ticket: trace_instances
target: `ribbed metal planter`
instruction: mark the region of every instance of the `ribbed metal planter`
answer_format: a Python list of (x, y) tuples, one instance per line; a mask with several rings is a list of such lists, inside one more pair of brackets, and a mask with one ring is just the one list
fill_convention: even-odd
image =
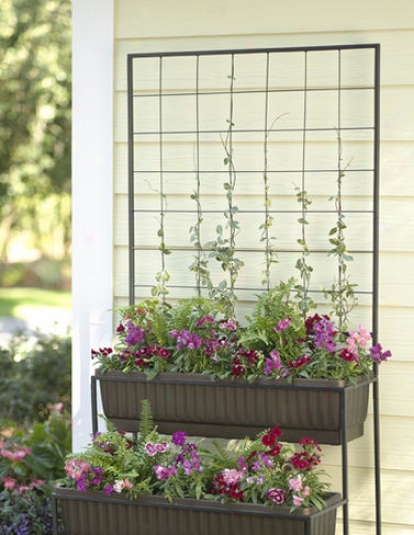
[(153, 496), (143, 496), (135, 500), (130, 500), (122, 495), (108, 497), (102, 492), (90, 491), (84, 492), (68, 489), (56, 489), (55, 499), (60, 507), (64, 522), (66, 535), (113, 535), (119, 533), (123, 535), (188, 535), (192, 534), (203, 535), (227, 535), (231, 534), (244, 535), (267, 535), (272, 532), (287, 535), (335, 535), (336, 509), (344, 503), (339, 494), (334, 493), (327, 495), (325, 508), (321, 511), (314, 508), (300, 510), (290, 513), (288, 507), (277, 506), (273, 508), (262, 505), (212, 502), (206, 500), (178, 499), (171, 503), (164, 498)]
[(118, 428), (131, 432), (138, 432), (141, 400), (146, 399), (150, 402), (153, 417), (161, 433), (170, 434), (177, 430), (187, 431), (190, 435), (231, 438), (242, 438), (255, 435), (266, 428), (275, 425), (281, 427), (283, 440), (295, 442), (306, 436), (325, 444), (341, 444), (344, 438), (349, 441), (363, 435), (367, 414), (370, 380), (361, 378), (355, 385), (345, 381), (302, 379), (294, 380), (292, 385), (283, 380), (258, 380), (253, 383), (237, 380), (211, 380), (210, 376), (162, 373), (149, 382), (143, 373), (130, 373), (114, 372), (103, 374), (96, 372), (92, 384), (92, 396), (96, 398), (95, 382), (99, 380), (104, 413)]

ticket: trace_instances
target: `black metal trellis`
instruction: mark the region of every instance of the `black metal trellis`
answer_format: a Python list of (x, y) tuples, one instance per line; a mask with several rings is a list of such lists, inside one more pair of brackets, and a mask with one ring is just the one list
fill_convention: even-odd
[[(350, 230), (355, 220), (363, 230), (350, 245), (349, 250), (363, 273), (355, 293), (369, 311), (374, 343), (378, 336), (378, 250), (380, 46), (376, 44), (307, 47), (173, 52), (128, 55), (129, 299), (131, 304), (149, 294), (155, 272), (172, 274), (168, 286), (172, 298), (182, 297), (188, 291), (201, 291), (201, 279), (181, 272), (189, 264), (191, 255), (208, 255), (199, 235), (192, 243), (187, 234), (188, 222), (209, 220), (211, 229), (224, 212), (209, 197), (217, 197), (228, 171), (217, 163), (223, 161), (223, 137), (230, 134), (230, 150), (237, 162), (238, 196), (258, 197), (259, 189), (252, 186), (266, 178), (267, 184), (260, 194), (272, 197), (272, 207), (266, 202), (258, 206), (252, 201), (238, 208), (238, 214), (251, 229), (261, 217), (279, 219), (283, 232), (306, 216), (320, 222), (336, 216), (339, 210), (323, 207), (309, 208), (286, 206), (286, 200), (294, 198), (294, 192), (287, 192), (286, 184), (296, 179), (302, 191), (315, 187), (310, 196), (320, 200), (321, 192), (345, 173), (354, 187), (344, 195), (350, 199), (349, 206), (340, 208)], [(376, 523), (377, 535), (381, 534), (378, 379), (376, 370), (373, 387)], [(253, 265), (259, 253), (265, 254), (265, 244), (269, 245), (273, 228), (267, 227), (262, 241), (259, 234), (243, 238), (236, 246), (237, 253)], [(274, 252), (280, 264), (269, 263), (269, 281), (280, 281), (277, 267), (303, 251), (297, 244), (298, 232), (289, 242), (277, 238)], [(264, 289), (258, 276), (237, 280), (235, 289), (241, 302)], [(342, 445), (344, 516), (344, 534), (348, 534), (347, 440)], [(318, 237), (311, 239), (309, 250), (313, 258), (326, 258), (331, 248)], [(349, 168), (342, 159), (342, 137), (345, 144), (361, 150), (361, 155)], [(185, 203), (194, 190), (197, 198), (207, 198), (207, 207)], [(272, 112), (290, 113), (290, 107), (295, 110), (288, 122), (273, 120)], [(324, 293), (317, 284), (310, 284), (309, 293), (317, 297)], [(292, 146), (292, 155), (286, 156), (280, 148), (286, 146), (286, 138)], [(308, 228), (302, 223), (299, 236), (308, 239)], [(252, 77), (243, 66), (243, 61), (254, 71)], [(273, 151), (279, 156), (282, 164), (275, 158), (270, 162)], [(319, 145), (323, 155), (319, 157), (314, 150)], [(181, 192), (181, 197), (174, 194), (174, 188)], [(330, 121), (318, 119), (326, 114)]]

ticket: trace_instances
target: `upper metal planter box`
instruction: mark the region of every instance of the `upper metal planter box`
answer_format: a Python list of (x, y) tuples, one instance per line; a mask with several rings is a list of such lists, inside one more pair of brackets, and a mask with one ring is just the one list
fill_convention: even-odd
[(362, 436), (367, 415), (370, 379), (362, 378), (354, 384), (342, 380), (295, 379), (291, 385), (285, 380), (258, 380), (252, 383), (239, 380), (211, 380), (210, 376), (173, 373), (162, 373), (149, 382), (144, 373), (133, 373), (113, 372), (102, 374), (98, 371), (92, 378), (92, 398), (94, 431), (97, 431), (96, 404), (96, 382), (99, 380), (104, 414), (120, 429), (131, 432), (138, 432), (142, 399), (149, 400), (154, 419), (161, 433), (169, 434), (178, 430), (187, 431), (190, 435), (229, 438), (253, 437), (265, 428), (276, 425), (282, 430), (284, 441), (295, 442), (306, 436), (310, 437), (322, 444), (339, 444)]

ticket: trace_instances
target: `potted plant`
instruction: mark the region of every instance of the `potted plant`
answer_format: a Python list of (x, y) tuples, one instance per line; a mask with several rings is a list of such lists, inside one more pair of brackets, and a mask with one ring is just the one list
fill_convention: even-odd
[(124, 433), (113, 429), (95, 435), (89, 447), (81, 453), (68, 455), (65, 469), (67, 474), (64, 484), (56, 489), (55, 498), (60, 504), (67, 535), (113, 534), (119, 528), (126, 534), (168, 533), (172, 535), (192, 532), (223, 535), (235, 531), (247, 535), (254, 531), (259, 534), (280, 531), (294, 535), (304, 534), (335, 535), (336, 509), (344, 503), (339, 494), (327, 492), (328, 485), (322, 481), (324, 473), (318, 470), (322, 451), (316, 442), (308, 438), (301, 440), (298, 452), (280, 441), (281, 432), (278, 427), (263, 430), (254, 440), (244, 439), (233, 452), (214, 442), (214, 449), (206, 450), (188, 439), (185, 432), (177, 431), (170, 437), (160, 436), (153, 424), (148, 402), (143, 400), (140, 429), (136, 440)]
[[(336, 327), (328, 315), (304, 316), (290, 296), (296, 281), (291, 280), (262, 294), (243, 328), (236, 319), (224, 317), (220, 308), (212, 300), (198, 297), (179, 301), (174, 307), (162, 300), (154, 299), (121, 310), (122, 317), (117, 330), (118, 342), (115, 347), (92, 350), (92, 356), (99, 366), (93, 379), (94, 427), (96, 432), (96, 381), (99, 380), (105, 415), (120, 428), (133, 432), (138, 431), (140, 400), (149, 399), (154, 409), (154, 416), (161, 432), (171, 433), (178, 425), (192, 435), (242, 438), (247, 435), (252, 436), (277, 420), (289, 441), (294, 441), (306, 434), (322, 443), (340, 444), (345, 432), (347, 441), (362, 435), (367, 412), (369, 385), (373, 377), (372, 366), (385, 360), (392, 354), (377, 344), (370, 348), (371, 335), (362, 325), (358, 331), (346, 331)], [(347, 413), (345, 431), (341, 418)]]

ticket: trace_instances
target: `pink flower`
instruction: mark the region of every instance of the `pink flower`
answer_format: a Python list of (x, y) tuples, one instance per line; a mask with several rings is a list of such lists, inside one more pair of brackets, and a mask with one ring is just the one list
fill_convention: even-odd
[(234, 469), (223, 469), (222, 473), (223, 479), (227, 485), (231, 485), (235, 483), (236, 483), (242, 479), (244, 475), (243, 471), (241, 471)]
[(132, 483), (127, 478), (124, 480), (116, 480), (113, 486), (113, 490), (118, 493), (121, 493), (124, 488), (129, 489), (133, 488), (132, 487)]
[(289, 486), (290, 489), (296, 492), (298, 492), (302, 490), (302, 480), (300, 476), (296, 477), (298, 478), (291, 478), (288, 480)]
[(8, 477), (3, 477), (2, 480), (3, 483), (5, 488), (11, 490), (15, 488), (16, 486), (16, 481), (14, 478)]
[(2, 457), (6, 458), (12, 461), (16, 461), (18, 462), (22, 460), (27, 455), (31, 453), (31, 449), (27, 447), (22, 449), (15, 451), (4, 449), (0, 452)]
[(310, 488), (309, 486), (305, 486), (302, 492), (302, 496), (305, 497), (311, 496), (310, 495)]
[(66, 471), (68, 476), (72, 478), (76, 481), (79, 481), (85, 473), (88, 473), (91, 466), (90, 463), (77, 459), (70, 459), (67, 465), (64, 467)]
[(292, 496), (293, 502), (293, 504), (296, 506), (301, 506), (304, 499), (305, 498), (295, 495)]
[(348, 349), (351, 351), (355, 351), (359, 348), (365, 347), (367, 343), (371, 340), (371, 335), (368, 330), (363, 325), (359, 325), (359, 332), (355, 331), (350, 332), (348, 339), (347, 337)]

